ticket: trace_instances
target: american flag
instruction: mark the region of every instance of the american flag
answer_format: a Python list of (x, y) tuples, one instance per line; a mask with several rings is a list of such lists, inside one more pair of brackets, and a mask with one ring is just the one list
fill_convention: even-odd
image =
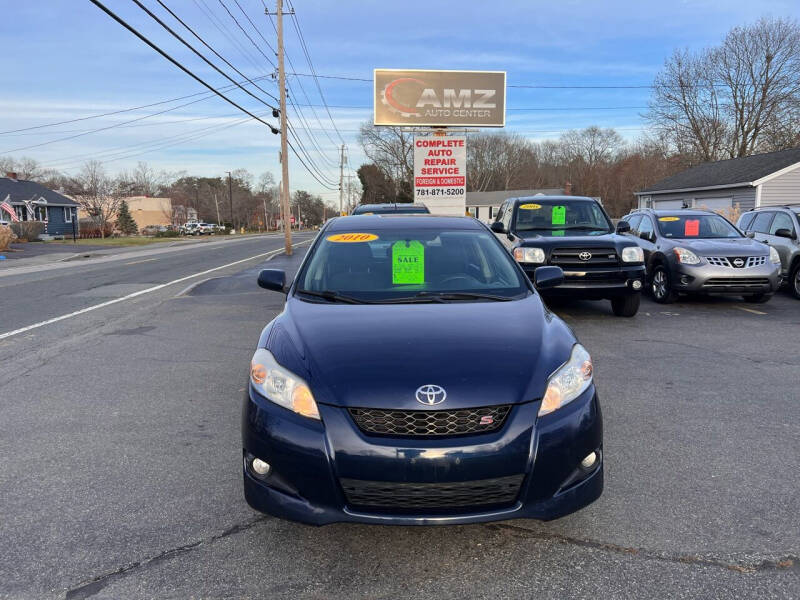
[(19, 222), (19, 218), (18, 218), (14, 209), (8, 201), (9, 196), (7, 196), (5, 200), (0, 204), (0, 215), (2, 215), (2, 210), (8, 213), (12, 222)]

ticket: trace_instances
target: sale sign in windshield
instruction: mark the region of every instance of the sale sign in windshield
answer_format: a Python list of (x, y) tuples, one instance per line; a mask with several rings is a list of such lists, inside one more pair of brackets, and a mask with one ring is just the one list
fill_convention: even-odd
[(435, 214), (464, 216), (466, 209), (466, 136), (416, 136), (414, 142), (414, 185), (415, 201), (423, 203)]

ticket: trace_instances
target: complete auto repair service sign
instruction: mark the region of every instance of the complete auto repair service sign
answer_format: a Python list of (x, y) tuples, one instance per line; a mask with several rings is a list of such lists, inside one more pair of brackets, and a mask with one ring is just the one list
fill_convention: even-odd
[(466, 137), (462, 136), (416, 136), (414, 140), (414, 186), (415, 202), (423, 203), (435, 214), (463, 216), (466, 210)]

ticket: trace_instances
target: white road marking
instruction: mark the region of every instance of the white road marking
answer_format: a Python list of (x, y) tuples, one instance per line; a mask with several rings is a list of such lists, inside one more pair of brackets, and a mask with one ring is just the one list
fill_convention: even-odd
[(734, 308), (754, 314), (760, 315), (764, 315), (768, 314), (768, 313), (749, 308), (744, 307), (740, 306), (734, 306)]
[[(283, 247), (269, 252), (259, 254), (200, 272), (135, 292), (127, 295), (94, 305), (63, 315), (24, 327), (4, 333), (0, 334), (0, 340), (4, 339), (35, 329), (92, 311), (144, 295), (184, 281), (216, 271), (259, 258), (270, 256), (283, 252)], [(292, 245), (294, 247), (311, 241), (313, 240), (305, 240)]]
[(125, 263), (125, 265), (131, 265), (136, 264), (153, 261), (158, 260), (158, 258), (148, 258), (150, 259), (146, 259), (135, 261), (133, 261)]

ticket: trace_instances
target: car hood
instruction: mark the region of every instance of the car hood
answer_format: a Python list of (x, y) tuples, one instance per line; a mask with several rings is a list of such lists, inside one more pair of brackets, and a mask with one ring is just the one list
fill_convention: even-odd
[[(265, 344), (281, 364), (305, 378), (318, 402), (340, 406), (403, 409), (446, 409), (516, 403), (539, 399), (544, 393), (547, 377), (567, 359), (575, 339), (568, 327), (544, 307), (536, 294), (525, 299), (511, 302), (459, 302), (443, 304), (351, 305), (306, 302), (290, 296), (285, 310), (273, 323)], [(416, 401), (415, 391), (426, 384), (438, 385), (446, 389), (447, 399), (433, 408)]]
[(589, 248), (614, 247), (618, 249), (623, 247), (637, 245), (633, 241), (621, 235), (614, 233), (599, 234), (590, 232), (575, 233), (563, 236), (546, 236), (525, 232), (518, 232), (522, 246), (533, 246), (545, 249), (572, 247)]
[(743, 238), (719, 239), (692, 239), (670, 240), (677, 245), (688, 249), (700, 256), (727, 256), (746, 255), (750, 256), (769, 255), (769, 250), (767, 246), (750, 238), (745, 237)]

